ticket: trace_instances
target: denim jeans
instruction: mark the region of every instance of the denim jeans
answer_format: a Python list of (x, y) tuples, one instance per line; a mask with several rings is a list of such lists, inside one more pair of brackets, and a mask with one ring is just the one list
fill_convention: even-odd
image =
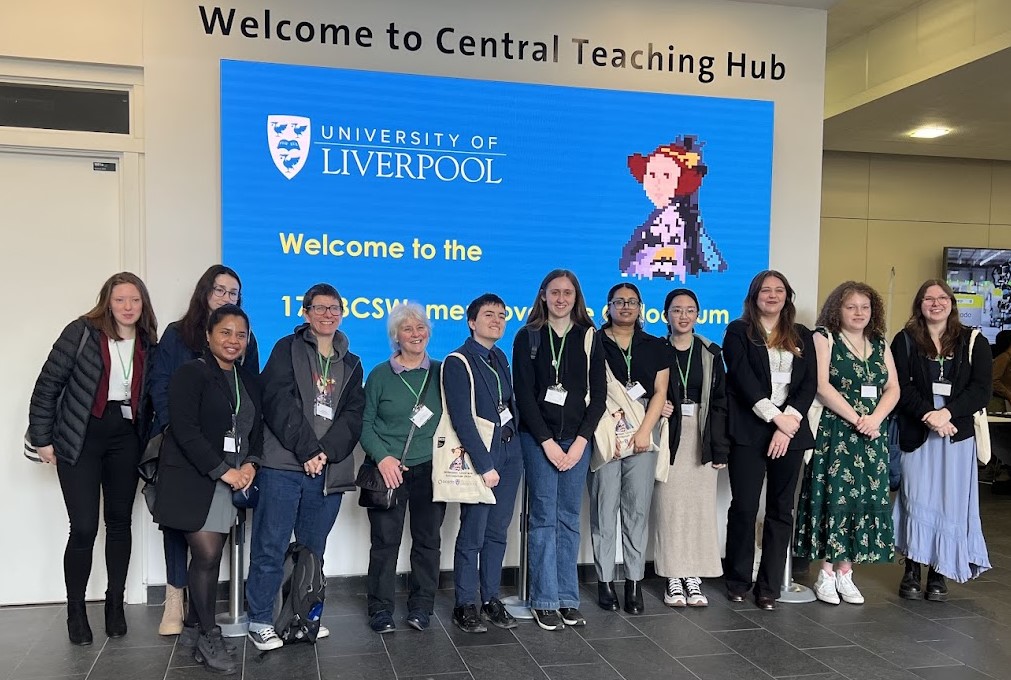
[[(516, 495), (523, 473), (523, 464), (521, 448), (517, 437), (507, 444), (503, 462), (496, 469), (501, 477), (499, 483), (493, 490), (497, 504), (461, 504), (460, 517), (460, 527), (455, 546), (454, 561), (455, 600), (456, 606), (484, 603), (499, 597), (503, 559), (505, 555), (508, 529), (513, 516)], [(478, 600), (478, 581), (480, 581), (481, 601)]]
[(189, 549), (185, 532), (167, 527), (162, 526), (164, 552), (166, 568), (166, 581), (168, 585), (178, 588), (184, 588), (188, 586), (187, 579)]
[(327, 537), (335, 523), (341, 504), (342, 494), (323, 495), (325, 474), (313, 478), (302, 472), (261, 468), (256, 478), (260, 491), (259, 503), (253, 513), (249, 570), (246, 589), (250, 623), (273, 624), (273, 607), (283, 579), (283, 560), (293, 532), (296, 540), (321, 557), (325, 550)]
[[(583, 490), (592, 451), (592, 442), (588, 442), (580, 460), (569, 471), (559, 472), (548, 460), (540, 444), (529, 433), (522, 433), (521, 437), (529, 496), (528, 532), (530, 607), (536, 609), (578, 608), (580, 602), (577, 563), (580, 540), (580, 513)], [(574, 440), (557, 441), (563, 451), (568, 451)]]

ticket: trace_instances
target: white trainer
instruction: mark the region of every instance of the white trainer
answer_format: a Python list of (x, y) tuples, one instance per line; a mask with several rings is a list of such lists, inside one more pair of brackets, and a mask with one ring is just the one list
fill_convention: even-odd
[(853, 573), (851, 569), (845, 573), (836, 572), (835, 581), (835, 588), (844, 601), (851, 604), (864, 604), (864, 598), (859, 590), (853, 582)]
[(687, 601), (682, 582), (680, 578), (668, 578), (664, 596), (664, 604), (670, 607), (683, 607), (687, 605)]
[(836, 605), (840, 604), (840, 597), (836, 585), (838, 580), (823, 569), (819, 569), (819, 575), (813, 587), (816, 598), (824, 602)]
[(283, 646), (283, 642), (277, 634), (275, 630), (271, 625), (258, 630), (249, 629), (247, 636), (257, 649), (261, 651), (268, 651), (277, 649)]

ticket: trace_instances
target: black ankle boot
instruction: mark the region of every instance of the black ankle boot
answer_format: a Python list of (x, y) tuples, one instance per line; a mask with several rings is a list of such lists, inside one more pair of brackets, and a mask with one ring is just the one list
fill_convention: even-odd
[(86, 606), (84, 600), (74, 601), (68, 601), (67, 606), (67, 622), (69, 639), (72, 644), (84, 646), (93, 644), (93, 635), (87, 617)]
[(923, 595), (921, 583), (921, 565), (905, 557), (905, 569), (903, 577), (900, 583), (899, 592), (900, 597), (907, 599), (922, 599)]
[(926, 599), (932, 601), (945, 601), (948, 597), (948, 591), (944, 575), (937, 573), (931, 566), (928, 571), (925, 593)]
[(619, 604), (617, 594), (613, 582), (598, 582), (598, 605), (603, 609), (609, 611), (619, 611)]
[(641, 587), (641, 581), (625, 580), (625, 603), (624, 610), (630, 614), (641, 614), (644, 610), (644, 605)]
[(115, 594), (107, 592), (105, 603), (105, 626), (107, 635), (111, 638), (116, 638), (123, 637), (127, 632), (127, 624), (125, 619), (124, 602), (124, 596), (122, 592)]
[(224, 648), (220, 627), (216, 627), (207, 633), (199, 637), (194, 652), (194, 659), (208, 670), (217, 673), (225, 675), (233, 674), (238, 670), (235, 662)]

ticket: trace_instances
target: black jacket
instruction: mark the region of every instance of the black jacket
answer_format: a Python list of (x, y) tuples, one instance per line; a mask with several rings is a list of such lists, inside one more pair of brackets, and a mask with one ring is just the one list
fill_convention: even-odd
[[(223, 450), (224, 437), (232, 425), (234, 387), (209, 353), (204, 358), (187, 362), (175, 371), (170, 381), (168, 399), (170, 418), (169, 429), (161, 448), (154, 518), (162, 525), (185, 531), (197, 531), (205, 522), (217, 481), (230, 467)], [(239, 377), (255, 408), (253, 429), (243, 452), (243, 462), (259, 463), (262, 452), (263, 434), (260, 385), (257, 375), (238, 367)]]
[[(66, 326), (55, 343), (41, 370), (30, 400), (28, 438), (35, 447), (53, 445), (58, 460), (71, 465), (76, 464), (82, 449), (103, 368), (103, 362), (100, 344), (102, 335), (89, 321), (81, 317)], [(154, 344), (138, 332), (138, 337), (145, 356), (142, 378), (141, 399), (134, 412), (134, 423), (139, 438), (144, 441), (151, 416), (148, 385)], [(79, 354), (78, 350), (84, 333), (88, 336)], [(66, 387), (62, 401), (59, 396)]]
[[(763, 399), (772, 397), (771, 370), (767, 348), (764, 343), (751, 340), (748, 336), (746, 323), (738, 318), (727, 327), (723, 348), (727, 371), (727, 382), (729, 433), (734, 444), (747, 447), (764, 446), (777, 429), (774, 424), (765, 422), (753, 412), (754, 405)], [(794, 324), (802, 344), (800, 357), (794, 357), (788, 396), (781, 409), (791, 406), (802, 415), (800, 428), (787, 447), (791, 450), (814, 448), (814, 438), (807, 420), (807, 413), (817, 392), (817, 363), (811, 331), (801, 324)]]
[[(930, 362), (910, 337), (907, 345), (905, 331), (900, 331), (892, 341), (891, 348), (900, 386), (900, 397), (896, 410), (898, 417), (900, 449), (909, 453), (920, 447), (927, 439), (930, 430), (920, 420), (928, 412), (934, 410), (932, 384), (929, 371)], [(952, 414), (951, 422), (958, 431), (950, 440), (957, 442), (974, 436), (973, 413), (986, 407), (991, 396), (992, 380), (992, 354), (987, 340), (980, 335), (975, 342), (970, 367), (969, 356), (970, 328), (964, 326), (956, 346), (949, 379), (952, 384), (952, 391), (945, 406)]]
[[(699, 409), (699, 416), (702, 421), (701, 446), (701, 463), (727, 464), (730, 446), (728, 434), (728, 410), (726, 390), (726, 375), (720, 346), (700, 336), (694, 336), (695, 350), (706, 353), (702, 355), (703, 375), (703, 403)], [(670, 461), (673, 465), (680, 439), (682, 426), (680, 404), (684, 400), (683, 387), (680, 381), (676, 378), (669, 381), (668, 398), (674, 405), (674, 412), (669, 419)], [(671, 373), (676, 376), (677, 368), (672, 365)], [(708, 390), (704, 387), (708, 381)]]

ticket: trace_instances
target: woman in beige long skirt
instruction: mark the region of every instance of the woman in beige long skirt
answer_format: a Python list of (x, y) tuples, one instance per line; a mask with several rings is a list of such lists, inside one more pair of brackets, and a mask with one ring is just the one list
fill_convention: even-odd
[(671, 346), (671, 379), (669, 383), (671, 459), (666, 482), (656, 484), (653, 501), (653, 518), (656, 572), (667, 579), (663, 601), (669, 606), (706, 606), (708, 602), (701, 589), (702, 578), (722, 575), (716, 511), (718, 469), (726, 466), (729, 450), (724, 370), (720, 347), (693, 332), (699, 313), (698, 298), (692, 290), (683, 288), (670, 291), (665, 301), (669, 330), (668, 340)]

